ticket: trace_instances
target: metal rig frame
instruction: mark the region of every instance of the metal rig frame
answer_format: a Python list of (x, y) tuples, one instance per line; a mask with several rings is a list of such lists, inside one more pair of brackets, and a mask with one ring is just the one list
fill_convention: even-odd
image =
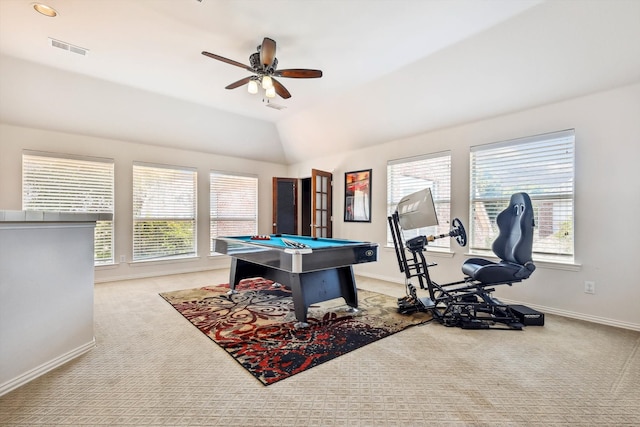
[[(521, 330), (524, 326), (508, 305), (491, 296), (495, 286), (502, 285), (509, 285), (522, 280), (484, 284), (467, 277), (463, 280), (440, 285), (431, 279), (428, 268), (438, 265), (434, 263), (427, 263), (424, 253), (429, 241), (444, 237), (454, 237), (462, 246), (466, 245), (466, 233), (461, 223), (448, 234), (437, 236), (419, 236), (404, 242), (397, 211), (388, 218), (400, 271), (404, 273), (408, 296), (398, 299), (398, 312), (405, 314), (417, 312), (430, 312), (435, 320), (448, 327), (456, 326), (466, 329), (500, 329)], [(418, 298), (415, 286), (410, 283), (411, 278), (417, 278), (420, 289), (428, 291), (428, 297)]]

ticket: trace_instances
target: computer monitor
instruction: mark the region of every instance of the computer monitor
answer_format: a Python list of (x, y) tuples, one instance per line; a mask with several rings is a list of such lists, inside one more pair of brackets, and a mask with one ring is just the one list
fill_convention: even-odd
[(425, 188), (402, 198), (397, 206), (398, 219), (400, 226), (403, 230), (407, 230), (438, 225), (438, 220), (430, 188)]

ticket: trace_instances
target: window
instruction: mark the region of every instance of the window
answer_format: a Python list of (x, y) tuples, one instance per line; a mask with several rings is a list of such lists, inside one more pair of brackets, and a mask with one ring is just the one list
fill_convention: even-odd
[[(210, 176), (210, 234), (211, 238), (220, 236), (251, 235), (257, 234), (257, 205), (258, 183), (257, 177), (230, 174), (211, 171)], [(213, 254), (212, 242), (210, 242), (210, 250)]]
[(561, 258), (572, 262), (574, 254), (574, 130), (558, 132), (474, 147), (471, 148), (470, 172), (471, 186), (470, 196), (471, 222), (470, 245), (472, 250), (490, 250), (493, 241), (499, 233), (495, 223), (496, 217), (507, 205), (511, 195), (517, 192), (527, 192), (532, 200), (536, 226), (533, 247), (534, 255)]
[[(395, 211), (397, 204), (405, 196), (428, 187), (431, 190), (438, 218), (439, 226), (404, 231), (404, 237), (409, 238), (419, 235), (437, 235), (449, 232), (450, 226), (451, 162), (451, 152), (444, 152), (429, 155), (389, 161), (387, 167), (387, 211), (388, 217)], [(450, 248), (450, 239), (438, 239), (428, 245), (433, 247)], [(393, 241), (389, 229), (387, 229), (387, 245), (393, 246)]]
[[(22, 195), (23, 210), (35, 210), (40, 211), (105, 213), (114, 214), (114, 161), (110, 159), (103, 159), (32, 152), (24, 152), (23, 157)], [(98, 221), (95, 228), (94, 262), (97, 265), (114, 263), (113, 242), (113, 220), (110, 221)]]
[(138, 163), (133, 164), (133, 261), (153, 260), (182, 257), (196, 256), (196, 186), (197, 174), (195, 169)]

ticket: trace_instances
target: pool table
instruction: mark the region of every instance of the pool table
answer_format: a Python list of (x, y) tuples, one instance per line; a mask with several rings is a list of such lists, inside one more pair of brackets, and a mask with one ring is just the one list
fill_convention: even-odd
[(297, 327), (306, 326), (308, 308), (311, 304), (343, 296), (347, 305), (356, 310), (358, 305), (357, 290), (352, 265), (377, 261), (378, 244), (374, 243), (328, 238), (317, 238), (306, 236), (273, 234), (264, 236), (247, 236), (219, 237), (213, 239), (213, 251), (232, 257), (229, 283), (233, 294), (238, 283), (244, 278), (261, 277), (271, 280), (287, 287), (292, 291)]

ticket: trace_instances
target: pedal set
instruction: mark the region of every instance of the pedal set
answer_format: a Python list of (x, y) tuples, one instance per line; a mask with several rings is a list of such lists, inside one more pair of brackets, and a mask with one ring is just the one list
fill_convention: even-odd
[(436, 306), (430, 298), (418, 298), (415, 286), (411, 284), (407, 285), (408, 294), (404, 297), (398, 299), (398, 312), (402, 314), (409, 314), (422, 311), (426, 311), (431, 309)]
[(398, 298), (398, 310), (400, 313), (407, 314), (419, 311), (421, 308), (421, 303), (417, 296), (416, 289), (412, 284), (407, 284), (407, 293), (406, 297)]

